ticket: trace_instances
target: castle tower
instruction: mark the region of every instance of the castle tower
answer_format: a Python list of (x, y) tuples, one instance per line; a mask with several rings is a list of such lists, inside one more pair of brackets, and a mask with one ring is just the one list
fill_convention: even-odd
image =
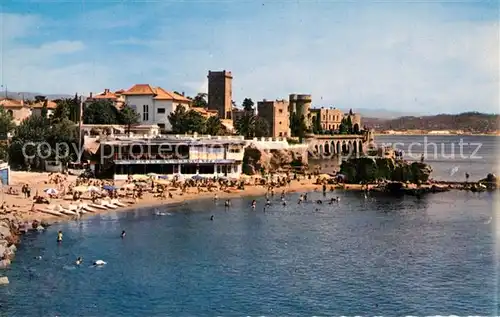
[(304, 116), (307, 127), (310, 127), (311, 122), (309, 117), (312, 100), (312, 96), (308, 94), (289, 94), (289, 110), (290, 114), (292, 113), (296, 113), (301, 116)]
[(230, 71), (209, 71), (208, 76), (208, 109), (213, 110), (217, 110), (220, 118), (223, 119), (232, 119), (232, 75)]

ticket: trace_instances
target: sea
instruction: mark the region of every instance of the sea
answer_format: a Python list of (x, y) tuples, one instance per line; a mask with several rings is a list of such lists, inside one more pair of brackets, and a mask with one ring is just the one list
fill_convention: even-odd
[[(30, 233), (24, 236), (10, 268), (0, 272), (9, 278), (11, 284), (0, 286), (0, 316), (187, 316), (305, 316), (499, 316), (499, 301), (500, 219), (497, 214), (500, 198), (498, 192), (475, 193), (460, 191), (432, 194), (419, 199), (412, 197), (393, 198), (369, 196), (365, 198), (361, 193), (336, 190), (325, 195), (320, 192), (310, 192), (306, 203), (298, 204), (299, 193), (286, 195), (287, 205), (283, 206), (278, 195), (271, 199), (271, 206), (264, 208), (265, 197), (245, 197), (232, 200), (232, 206), (226, 209), (222, 201), (203, 200), (187, 202), (183, 206), (142, 208), (124, 212), (112, 212), (74, 221), (52, 225), (46, 231)], [(61, 244), (55, 243), (58, 230), (63, 230), (64, 238)], [(91, 264), (98, 259), (108, 263), (96, 268)], [(252, 199), (257, 199), (257, 209), (250, 209)], [(83, 263), (77, 267), (74, 260), (83, 256)], [(339, 202), (331, 205), (326, 201), (339, 197)], [(156, 216), (156, 211), (164, 211), (164, 216)], [(121, 239), (122, 229), (127, 235)]]
[[(496, 175), (500, 175), (500, 161), (499, 156), (500, 140), (500, 136), (456, 135), (377, 135), (375, 138), (375, 145), (390, 148), (394, 148), (401, 151), (405, 160), (410, 161), (420, 161), (423, 154), (425, 163), (430, 164), (433, 170), (430, 178), (440, 181), (466, 181), (465, 174), (469, 174), (469, 181), (478, 181), (486, 177), (488, 173), (492, 173)], [(310, 160), (310, 164), (311, 170), (320, 166), (323, 173), (329, 173), (340, 170), (340, 166), (342, 157), (335, 156), (330, 159), (316, 160)]]

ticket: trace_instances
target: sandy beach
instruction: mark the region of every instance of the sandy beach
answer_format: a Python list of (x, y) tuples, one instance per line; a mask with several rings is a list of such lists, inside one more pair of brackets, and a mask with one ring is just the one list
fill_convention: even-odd
[[(34, 204), (32, 196), (37, 195), (47, 197), (44, 191), (49, 188), (53, 188), (54, 184), (49, 184), (49, 173), (26, 172), (20, 171), (11, 171), (11, 185), (3, 187), (2, 198), (5, 209), (1, 211), (3, 218), (7, 218), (21, 222), (42, 221), (48, 223), (52, 223), (62, 221), (69, 221), (76, 218), (72, 216), (56, 216), (40, 211), (41, 209), (47, 208), (48, 204)], [(173, 198), (166, 198), (154, 197), (153, 193), (145, 192), (140, 199), (124, 198), (120, 198), (120, 202), (127, 204), (127, 207), (119, 207), (115, 209), (101, 210), (86, 213), (81, 217), (88, 217), (100, 213), (105, 213), (111, 211), (115, 212), (119, 211), (121, 212), (143, 207), (166, 206), (199, 199), (211, 199), (217, 194), (218, 198), (222, 200), (247, 196), (264, 196), (268, 190), (267, 186), (255, 185), (246, 185), (244, 190), (232, 189), (225, 191), (218, 190), (214, 191), (209, 191), (204, 187), (200, 193), (195, 187), (188, 188), (186, 192), (181, 194), (180, 191), (172, 191)], [(285, 187), (280, 187), (275, 189), (275, 193), (280, 194), (284, 189), (287, 194), (291, 192), (321, 190), (321, 185), (315, 184), (316, 178), (310, 179), (292, 180), (290, 184)], [(57, 198), (49, 199), (50, 205), (57, 205), (66, 206), (74, 202), (69, 199)], [(22, 194), (22, 186), (26, 184), (30, 184), (32, 197), (28, 198)], [(68, 175), (65, 183), (73, 183), (76, 181), (76, 176)], [(82, 198), (85, 203), (91, 203), (90, 198), (83, 195)], [(19, 194), (8, 194), (9, 188)], [(350, 189), (354, 189), (360, 185), (348, 185)], [(125, 184), (124, 180), (123, 182), (116, 182), (117, 187)]]

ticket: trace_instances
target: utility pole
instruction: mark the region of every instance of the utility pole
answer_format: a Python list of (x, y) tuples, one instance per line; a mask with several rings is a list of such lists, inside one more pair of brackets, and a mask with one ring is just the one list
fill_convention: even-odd
[(78, 159), (78, 163), (81, 163), (81, 155), (80, 155), (82, 152), (82, 128), (83, 110), (83, 95), (80, 96), (79, 111), (78, 113), (79, 117), (79, 130), (78, 137), (79, 135)]

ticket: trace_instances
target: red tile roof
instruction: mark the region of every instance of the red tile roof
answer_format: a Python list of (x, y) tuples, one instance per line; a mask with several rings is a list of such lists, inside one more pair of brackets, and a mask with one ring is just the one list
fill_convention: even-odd
[(148, 84), (137, 84), (135, 85), (123, 93), (123, 95), (155, 95), (155, 92), (152, 87)]
[[(47, 109), (56, 109), (57, 107), (57, 103), (53, 101), (49, 100), (48, 102), (47, 100)], [(43, 107), (45, 103), (46, 102), (43, 101), (36, 103), (31, 106), (31, 107), (35, 109), (39, 109), (43, 108)]]
[(21, 100), (12, 99), (8, 98), (2, 98), (4, 99), (0, 99), (0, 106), (4, 107), (5, 108), (22, 108), (24, 105), (23, 101)]
[(167, 91), (161, 87), (157, 87), (152, 89), (155, 91), (156, 95), (153, 99), (160, 100), (169, 100), (185, 102), (191, 102), (191, 100), (183, 96), (176, 93)]
[(109, 89), (105, 89), (105, 91), (99, 94), (92, 97), (94, 99), (108, 99), (113, 100), (117, 99), (117, 95), (116, 97), (115, 93), (111, 92), (110, 91)]

